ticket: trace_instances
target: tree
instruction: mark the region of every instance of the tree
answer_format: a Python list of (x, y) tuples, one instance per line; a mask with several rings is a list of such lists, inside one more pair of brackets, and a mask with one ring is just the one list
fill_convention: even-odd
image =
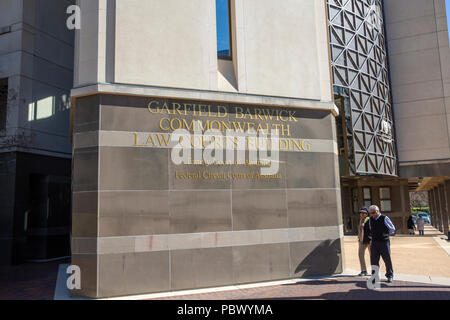
[(417, 191), (415, 192), (410, 192), (410, 204), (411, 208), (418, 207), (427, 207), (429, 206), (428, 193), (425, 191)]

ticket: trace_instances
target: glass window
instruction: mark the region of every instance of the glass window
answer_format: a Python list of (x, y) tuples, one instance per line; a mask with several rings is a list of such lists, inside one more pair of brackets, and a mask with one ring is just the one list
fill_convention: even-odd
[(383, 212), (391, 212), (392, 210), (392, 204), (390, 200), (380, 200), (380, 210)]
[(382, 188), (380, 188), (380, 199), (386, 199), (390, 200), (391, 196), (390, 198), (390, 188), (386, 187)]
[(335, 92), (334, 99), (336, 105), (339, 109), (340, 113), (336, 120), (338, 139), (340, 172), (342, 176), (355, 174), (354, 153), (353, 140), (352, 117), (351, 113), (350, 100), (348, 96), (348, 90), (335, 86), (334, 89)]
[(450, 0), (446, 0), (445, 2), (446, 10), (447, 21), (448, 27), (449, 37), (450, 39)]
[(216, 0), (216, 15), (217, 37), (217, 49), (219, 58), (227, 59), (231, 59), (231, 36), (230, 7), (229, 0)]
[(392, 211), (392, 205), (390, 188), (388, 187), (383, 187), (379, 189), (380, 197), (380, 209), (381, 211), (390, 212)]
[(363, 188), (363, 190), (364, 206), (368, 208), (369, 207), (372, 205), (371, 188), (367, 187)]

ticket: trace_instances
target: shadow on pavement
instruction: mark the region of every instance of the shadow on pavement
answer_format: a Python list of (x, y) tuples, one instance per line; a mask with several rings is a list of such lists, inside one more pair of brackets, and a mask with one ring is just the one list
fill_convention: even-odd
[[(293, 284), (286, 284), (282, 286), (284, 286), (315, 285), (313, 286), (320, 285), (333, 285), (354, 284), (356, 287), (369, 290), (366, 284), (368, 279), (354, 280), (356, 281), (341, 280), (343, 281), (336, 280), (323, 279), (319, 280), (303, 281)], [(434, 285), (421, 284), (411, 283), (407, 285), (404, 285), (405, 281), (395, 281), (391, 284), (381, 282), (380, 284), (382, 289), (411, 288), (434, 289), (450, 289), (450, 286)], [(350, 277), (341, 277), (347, 279)], [(450, 290), (448, 293), (450, 294)]]
[(301, 276), (306, 278), (314, 276), (326, 275), (335, 274), (341, 265), (341, 260), (342, 252), (341, 243), (339, 239), (333, 241), (331, 240), (327, 240), (322, 242), (307, 255), (297, 266), (295, 270), (295, 274), (301, 274)]

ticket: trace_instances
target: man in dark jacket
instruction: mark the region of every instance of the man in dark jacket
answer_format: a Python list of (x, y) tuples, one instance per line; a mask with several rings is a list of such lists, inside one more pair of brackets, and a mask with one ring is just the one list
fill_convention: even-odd
[[(395, 228), (390, 219), (386, 216), (381, 214), (379, 208), (374, 205), (369, 208), (370, 219), (369, 222), (371, 245), (371, 266), (379, 266), (380, 255), (382, 257), (386, 267), (386, 272), (387, 282), (391, 283), (393, 280), (393, 270), (390, 252), (390, 235), (395, 235)], [(374, 270), (371, 271), (374, 273)]]

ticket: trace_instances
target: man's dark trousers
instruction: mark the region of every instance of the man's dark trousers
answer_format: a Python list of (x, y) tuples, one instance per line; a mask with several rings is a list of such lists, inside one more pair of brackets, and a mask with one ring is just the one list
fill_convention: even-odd
[(390, 241), (373, 241), (372, 240), (370, 256), (371, 254), (371, 265), (374, 266), (379, 266), (380, 255), (381, 256), (385, 264), (386, 268), (386, 277), (393, 277), (393, 270), (390, 253)]

